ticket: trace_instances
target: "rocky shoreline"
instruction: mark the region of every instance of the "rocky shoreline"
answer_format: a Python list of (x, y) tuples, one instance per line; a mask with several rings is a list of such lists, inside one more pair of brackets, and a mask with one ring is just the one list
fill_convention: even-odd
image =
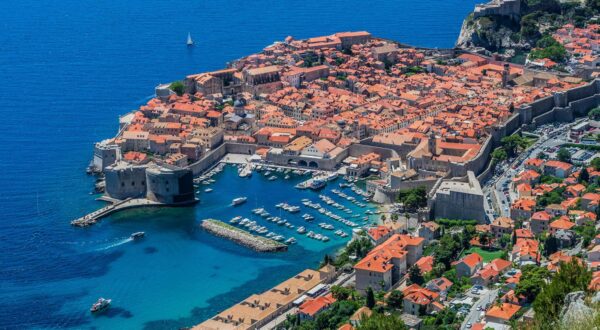
[(254, 235), (246, 231), (229, 225), (221, 221), (213, 219), (206, 219), (201, 222), (201, 227), (208, 232), (216, 236), (226, 238), (236, 243), (258, 252), (280, 252), (287, 251), (287, 245), (270, 239)]

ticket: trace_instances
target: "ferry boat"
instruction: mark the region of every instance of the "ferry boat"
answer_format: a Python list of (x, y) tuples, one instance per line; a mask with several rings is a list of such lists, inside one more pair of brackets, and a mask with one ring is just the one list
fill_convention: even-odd
[(232, 200), (232, 205), (235, 206), (245, 203), (247, 201), (247, 197), (239, 197)]
[(145, 232), (139, 231), (141, 232), (136, 232), (131, 234), (130, 237), (135, 240), (136, 239), (140, 239), (144, 237), (145, 236)]
[(107, 299), (100, 297), (97, 302), (93, 304), (91, 308), (90, 307), (90, 312), (94, 313), (97, 312), (101, 311), (109, 307), (111, 303), (112, 300), (111, 299)]

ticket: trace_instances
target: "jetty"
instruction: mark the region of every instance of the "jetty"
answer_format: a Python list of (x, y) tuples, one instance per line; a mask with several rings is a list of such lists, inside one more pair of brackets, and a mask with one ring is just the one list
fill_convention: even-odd
[(147, 206), (158, 206), (163, 204), (156, 202), (143, 198), (129, 198), (122, 200), (113, 200), (108, 202), (112, 203), (104, 207), (72, 221), (71, 220), (71, 225), (81, 227), (86, 227), (96, 223), (101, 219), (113, 213), (127, 209), (140, 207)]
[(249, 248), (258, 252), (278, 252), (287, 251), (287, 245), (264, 237), (254, 235), (244, 230), (237, 228), (215, 219), (206, 219), (201, 222), (201, 227), (208, 232), (216, 236), (226, 238), (236, 243)]

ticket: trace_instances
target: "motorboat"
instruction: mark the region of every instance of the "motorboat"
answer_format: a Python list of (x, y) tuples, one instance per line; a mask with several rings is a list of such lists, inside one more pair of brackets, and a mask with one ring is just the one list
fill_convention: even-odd
[(131, 234), (130, 237), (135, 240), (136, 239), (140, 239), (144, 237), (145, 236), (145, 232), (139, 231), (141, 232), (136, 232)]
[(247, 197), (237, 197), (239, 198), (234, 198), (232, 201), (232, 205), (235, 206), (245, 203), (247, 201)]
[(98, 299), (96, 303), (94, 303), (90, 309), (90, 313), (91, 311), (93, 313), (101, 311), (109, 307), (111, 303), (112, 300), (110, 299), (106, 299), (101, 297), (101, 298)]

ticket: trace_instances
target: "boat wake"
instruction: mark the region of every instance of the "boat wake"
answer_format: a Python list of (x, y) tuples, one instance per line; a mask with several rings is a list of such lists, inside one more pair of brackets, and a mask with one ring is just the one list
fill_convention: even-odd
[(129, 237), (130, 238), (123, 239), (117, 242), (102, 248), (97, 249), (97, 251), (102, 251), (114, 248), (119, 246), (133, 241), (133, 238)]

